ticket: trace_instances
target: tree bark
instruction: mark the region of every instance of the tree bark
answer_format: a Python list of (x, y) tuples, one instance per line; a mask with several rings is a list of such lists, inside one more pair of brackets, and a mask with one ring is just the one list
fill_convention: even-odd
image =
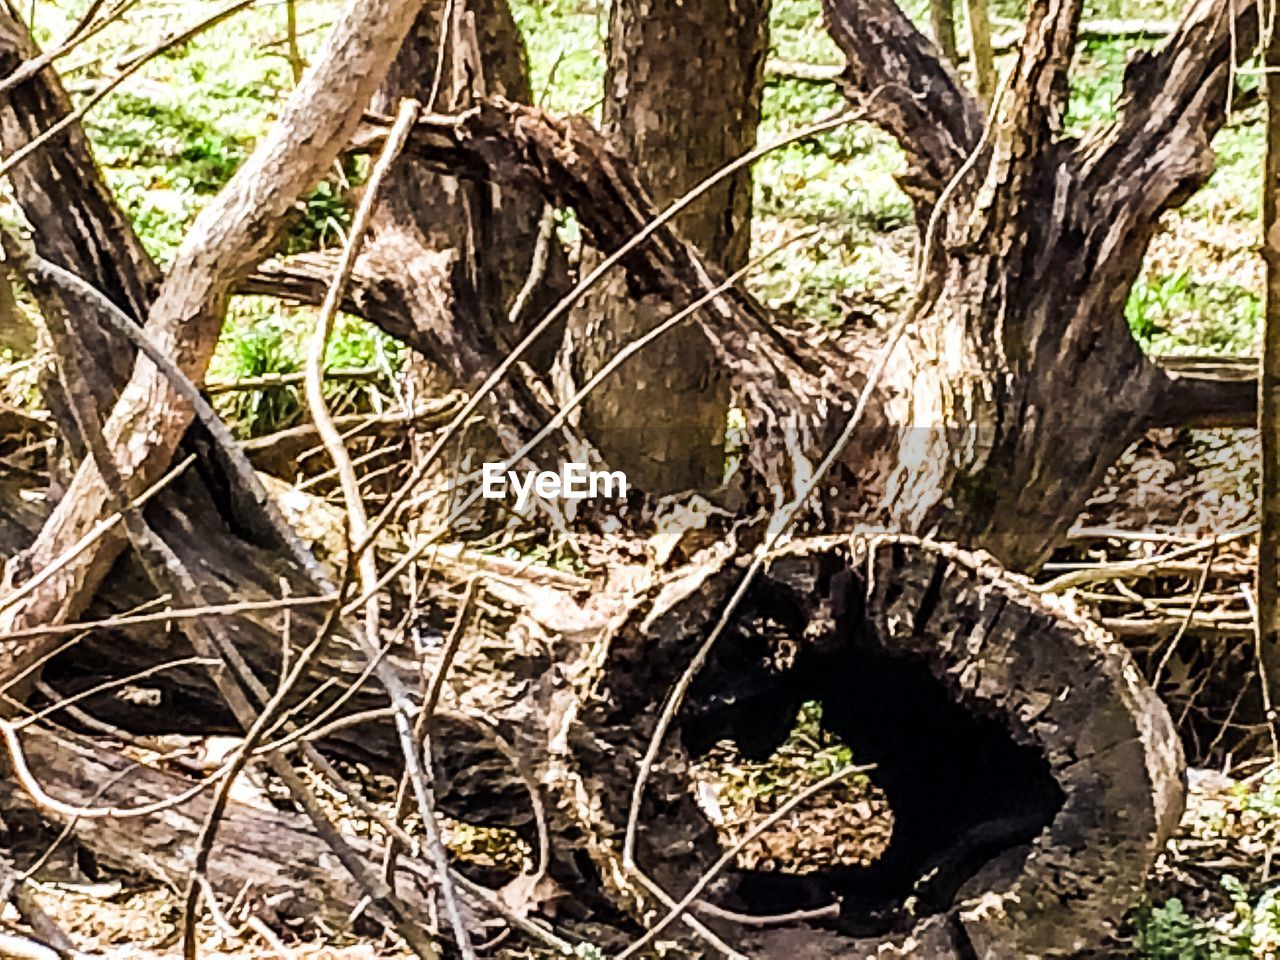
[[(1034, 597), (987, 561), (954, 549), (891, 537), (800, 543), (777, 558), (746, 598), (735, 624), (691, 691), (677, 739), (660, 755), (640, 820), (637, 854), (641, 866), (678, 895), (717, 851), (684, 779), (682, 758), (725, 736), (759, 756), (786, 737), (799, 702), (819, 700), (825, 725), (851, 746), (855, 762), (876, 762), (871, 778), (885, 790), (896, 819), (890, 847), (872, 867), (836, 870), (800, 891), (813, 899), (793, 904), (782, 882), (744, 900), (743, 876), (716, 891), (734, 908), (768, 912), (842, 901), (836, 928), (723, 933), (750, 955), (822, 957), (906, 956), (924, 958), (1069, 956), (1098, 945), (1131, 902), (1182, 813), (1182, 774), (1179, 744), (1164, 707), (1133, 673), (1127, 657), (1096, 627)], [(650, 693), (668, 689), (717, 614), (704, 600), (737, 581), (740, 571), (711, 562), (660, 586), (610, 642), (592, 698), (580, 718), (572, 761), (554, 780), (573, 796), (596, 798), (580, 815), (594, 818), (588, 850), (606, 883), (615, 876), (630, 795), (629, 756), (642, 755), (664, 699)], [(920, 888), (915, 881), (978, 825), (1017, 820), (1022, 831), (967, 862), (945, 889)], [(900, 900), (914, 887), (920, 903), (914, 912)]]
[(1266, 150), (1262, 182), (1262, 253), (1265, 264), (1266, 289), (1261, 368), (1258, 390), (1258, 427), (1261, 446), (1261, 472), (1258, 505), (1259, 521), (1257, 575), (1257, 622), (1261, 672), (1267, 691), (1268, 722), (1276, 729), (1275, 705), (1280, 704), (1280, 75), (1273, 71), (1280, 71), (1280, 33), (1273, 24), (1264, 50), (1262, 83), (1266, 105)]
[[(407, 246), (419, 245), (422, 255), (452, 251), (468, 290), (459, 294), (475, 302), (464, 323), (479, 324), (483, 337), (502, 346), (520, 339), (508, 325), (508, 309), (529, 275), (543, 211), (542, 199), (510, 186), (459, 180), (406, 156), (397, 163), (382, 190), (373, 225), (371, 250), (367, 259), (370, 271), (402, 285), (406, 299), (413, 303), (413, 279), (397, 268)], [(531, 93), (523, 41), (505, 0), (473, 0), (454, 4), (435, 2), (424, 4), (371, 105), (375, 112), (394, 115), (397, 102), (405, 96), (420, 100), (428, 110), (452, 113), (468, 108), (475, 99), (496, 95), (518, 103), (530, 103)], [(563, 284), (563, 264), (556, 258), (550, 277)], [(450, 313), (434, 325), (439, 326), (458, 322)], [(537, 305), (547, 300), (544, 283)], [(421, 306), (426, 311), (436, 306), (428, 300)]]
[[(911, 957), (1060, 956), (1097, 944), (1131, 903), (1181, 813), (1181, 757), (1168, 714), (1138, 677), (1127, 654), (1097, 628), (1032, 594), (987, 559), (910, 538), (799, 541), (778, 556), (750, 592), (690, 693), (673, 735), (660, 753), (641, 811), (636, 861), (677, 897), (719, 853), (714, 832), (688, 790), (687, 763), (716, 741), (730, 739), (751, 756), (766, 755), (787, 736), (800, 702), (819, 701), (825, 726), (851, 746), (855, 762), (877, 764), (871, 778), (885, 791), (896, 820), (890, 847), (871, 868), (839, 868), (798, 881), (734, 870), (706, 896), (733, 911), (776, 913), (779, 907), (842, 904), (838, 922), (767, 932), (729, 925), (716, 931), (753, 956), (805, 949), (810, 957), (869, 956), (879, 949)], [(550, 830), (553, 877), (601, 920), (643, 913), (650, 898), (630, 884), (619, 860), (634, 775), (670, 689), (741, 575), (733, 543), (721, 543), (675, 571), (624, 563), (589, 585), (526, 570), (492, 571), (480, 586), (491, 614), (462, 635), (435, 739), (443, 809), (469, 821), (529, 830), (528, 790), (536, 790)], [(179, 633), (130, 629), (131, 640), (98, 636), (50, 678), (64, 692), (187, 652)], [(162, 696), (150, 732), (207, 732), (221, 711), (202, 673), (169, 670), (146, 681)], [(395, 737), (385, 710), (323, 745), (379, 769), (395, 769)], [(92, 795), (104, 778), (83, 772), (120, 762), (87, 755), (77, 760), (39, 753), (38, 775), (61, 798)], [(329, 682), (297, 718), (313, 716), (361, 673), (361, 658), (339, 644), (299, 690), (299, 703)], [(269, 686), (279, 670), (279, 613), (254, 628), (254, 617), (237, 617), (236, 642)], [(230, 572), (245, 562), (211, 545), (206, 526), (177, 517), (156, 526), (181, 555)], [(83, 836), (94, 848), (133, 863), (121, 824), (94, 822)], [(403, 644), (388, 659), (407, 676), (438, 668), (440, 647), (416, 653)], [(254, 589), (237, 588), (237, 599), (274, 596), (279, 588), (265, 572)], [(455, 614), (443, 592), (430, 606), (442, 624)], [(305, 639), (315, 622), (298, 609), (292, 635)], [(119, 706), (106, 718), (136, 722), (145, 709)], [(342, 713), (379, 707), (378, 698), (358, 695)], [(522, 769), (494, 748), (495, 736), (522, 760)], [(163, 846), (164, 856), (182, 857), (177, 842)], [(105, 699), (82, 703), (97, 714)], [(310, 879), (295, 894), (304, 903)]]
[[(140, 321), (146, 317), (161, 278), (159, 269), (145, 252), (131, 225), (103, 180), (82, 127), (72, 123), (48, 149), (40, 150), (10, 173), (17, 200), (30, 222), (38, 227), (33, 238), (40, 256), (82, 276), (130, 316)], [(69, 115), (73, 107), (52, 66), (0, 95), (0, 148), (8, 156)], [(86, 320), (77, 333), (86, 345), (86, 359), (105, 364), (119, 387), (132, 369), (132, 354), (114, 348), (117, 339)], [(0, 9), (0, 75), (9, 76), (38, 53), (24, 25), (14, 19), (7, 9)], [(60, 230), (42, 230), (42, 224), (68, 225)]]
[(974, 78), (975, 92), (983, 105), (990, 105), (996, 86), (996, 73), (988, 7), (986, 0), (966, 0), (966, 16), (970, 53), (970, 60)]
[[(849, 80), (870, 95), (870, 114), (902, 141), (911, 167), (906, 180), (927, 227), (916, 321), (896, 349), (859, 431), (823, 492), (822, 513), (838, 529), (871, 519), (910, 531), (959, 536), (1022, 569), (1033, 569), (1071, 523), (1105, 467), (1146, 422), (1167, 378), (1139, 353), (1123, 326), (1122, 305), (1159, 215), (1208, 178), (1234, 49), (1247, 53), (1254, 30), (1252, 7), (1203, 0), (1190, 10), (1165, 50), (1137, 60), (1128, 73), (1126, 111), (1108, 135), (1083, 146), (1057, 136), (1079, 5), (1034, 4), (1005, 109), (985, 136), (980, 109), (900, 11), (877, 0), (827, 0), (833, 32), (850, 57)], [(848, 904), (835, 931), (810, 931), (787, 946), (819, 957), (869, 949), (868, 924), (920, 956), (1054, 956), (1094, 943), (1125, 906), (1177, 815), (1179, 756), (1164, 716), (1122, 653), (1065, 613), (1045, 606), (975, 558), (901, 540), (863, 557), (842, 542), (801, 545), (755, 587), (733, 633), (767, 653), (763, 684), (777, 699), (814, 694), (830, 706), (829, 722), (849, 739), (866, 733), (850, 690), (862, 678), (901, 692), (917, 681), (949, 723), (955, 707), (980, 728), (974, 740), (1008, 757), (1005, 797), (1034, 796), (1037, 832), (1005, 839), (998, 860), (966, 864), (955, 889), (930, 889), (935, 906), (912, 914), (905, 893), (924, 869), (1005, 808), (985, 794), (975, 823), (948, 820), (943, 809), (913, 807), (910, 790), (894, 788), (911, 829), (879, 873), (824, 879)], [(558, 877), (583, 897), (644, 909), (617, 863), (632, 774), (669, 688), (737, 578), (728, 547), (669, 577), (627, 566), (570, 597), (510, 587), (515, 618), (498, 646), (473, 637), (459, 659), (457, 711), (482, 713), (531, 765), (548, 798)], [(697, 319), (752, 428), (746, 453), (757, 508), (783, 504), (838, 432), (869, 376), (865, 359), (826, 355), (789, 339), (747, 295), (733, 290)], [(635, 172), (587, 124), (508, 104), (484, 104), (457, 122), (425, 121), (417, 133), (417, 156), (459, 177), (541, 190), (545, 201), (572, 206), (600, 250), (616, 250), (653, 218), (653, 204)], [(690, 744), (715, 732), (714, 701), (741, 672), (713, 660), (681, 723), (682, 744), (667, 744), (643, 809), (641, 865), (677, 891), (716, 850), (684, 783)], [(703, 294), (724, 274), (678, 232), (664, 227), (624, 260), (630, 291), (683, 303)], [(881, 725), (865, 742), (886, 749), (885, 775), (909, 782), (913, 755)], [(174, 537), (193, 558), (209, 549), (201, 520), (177, 518), (189, 531)], [(227, 287), (191, 260), (185, 290), (223, 295)], [(772, 655), (783, 639), (801, 646), (803, 669)], [(266, 567), (253, 565), (238, 580), (259, 578), (268, 597), (278, 586)], [(777, 717), (759, 708), (759, 741), (778, 735)], [(257, 653), (264, 672), (280, 654), (275, 640)], [(960, 775), (969, 759), (960, 736), (950, 759)], [(490, 356), (482, 345), (467, 358), (478, 367)], [(30, 650), (22, 633), (8, 646)], [(715, 893), (747, 898), (731, 885)], [(244, 633), (251, 645), (270, 631)], [(896, 696), (899, 713), (916, 701)]]
[(953, 0), (930, 0), (929, 9), (931, 31), (935, 44), (947, 61), (953, 64), (958, 64), (958, 54), (955, 24), (955, 13)]
[[(351, 931), (353, 914), (364, 898), (363, 890), (335, 866), (330, 848), (318, 839), (306, 819), (298, 814), (234, 803), (229, 804), (206, 875), (211, 887), (223, 904), (243, 900), (250, 913), (276, 926), (291, 926), (320, 920), (331, 929)], [(36, 771), (42, 789), (62, 803), (74, 807), (119, 807), (126, 810), (177, 797), (192, 786), (190, 779), (137, 762), (86, 740), (32, 728), (19, 735), (27, 765)], [(90, 846), (101, 862), (132, 873), (149, 875), (177, 890), (187, 885), (195, 849), (214, 792), (212, 787), (185, 802), (144, 817), (71, 818), (42, 808), (43, 814), (59, 823), (73, 822), (80, 841)], [(396, 894), (422, 918), (431, 916), (432, 877), (402, 858), (395, 879)], [(9, 810), (28, 808), (31, 800), (11, 776), (0, 779), (0, 805)], [(354, 836), (348, 840), (363, 857), (371, 874), (379, 871), (381, 852), (375, 843)]]
[[(917, 320), (903, 338), (887, 380), (912, 386), (897, 423), (897, 464), (881, 478), (890, 524), (897, 529), (927, 530), (987, 549), (1015, 568), (1035, 568), (1062, 533), (1054, 517), (1075, 516), (1106, 468), (1136, 436), (1165, 384), (1163, 375), (1140, 353), (1123, 320), (1123, 306), (1161, 212), (1181, 202), (1208, 177), (1214, 160), (1208, 140), (1222, 123), (1231, 56), (1251, 50), (1257, 21), (1223, 1), (1193, 4), (1163, 51), (1138, 58), (1127, 73), (1125, 113), (1101, 143), (1057, 142), (1079, 5), (1033, 4), (1005, 108), (986, 139), (940, 112), (948, 103), (941, 93), (906, 105), (891, 93), (871, 106), (878, 119), (907, 145), (910, 184), (927, 200), (955, 178), (948, 201), (925, 237), (926, 258), (918, 289)], [(884, 80), (885, 38), (907, 30), (896, 11), (827, 0), (833, 34), (849, 56), (851, 79), (867, 95)], [(968, 99), (948, 85), (944, 67), (930, 66), (938, 91)], [(1062, 398), (1107, 397), (1107, 403), (1088, 408)], [(938, 133), (949, 129), (964, 139), (939, 142)], [(920, 44), (899, 43), (899, 48), (919, 53)], [(972, 102), (961, 115), (979, 116)]]
[[(717, 0), (695, 4), (672, 0), (621, 0), (612, 6), (604, 106), (604, 133), (636, 171), (640, 182), (658, 208), (667, 206), (717, 170), (754, 148), (760, 118), (769, 6), (768, 0)], [(580, 423), (609, 463), (626, 471), (631, 482), (656, 495), (692, 489), (706, 495), (722, 485), (725, 471), (724, 436), (730, 399), (727, 382), (704, 335), (695, 325), (686, 325), (649, 346), (591, 394), (582, 406)], [(663, 296), (641, 297), (617, 276), (609, 278), (579, 306), (571, 320), (562, 363), (578, 384), (586, 381), (621, 347), (650, 330), (680, 307)], [(744, 168), (712, 189), (679, 218), (678, 231), (720, 267), (731, 272), (746, 263), (751, 243), (752, 175)]]

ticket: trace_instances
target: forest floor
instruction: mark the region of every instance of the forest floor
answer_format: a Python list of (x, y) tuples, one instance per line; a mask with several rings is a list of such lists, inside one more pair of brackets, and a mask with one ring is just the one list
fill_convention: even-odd
[[(283, 3), (256, 9), (154, 61), (88, 116), (88, 127), (108, 176), (152, 255), (167, 262), (196, 215), (248, 155), (293, 85), (285, 44)], [(902, 159), (895, 144), (868, 126), (850, 126), (767, 155), (756, 168), (755, 249), (762, 254), (807, 231), (810, 239), (778, 249), (748, 281), (756, 296), (810, 335), (835, 337), (890, 324), (908, 294), (915, 232), (910, 204), (893, 179)], [(1280, 887), (1271, 864), (1280, 829), (1280, 773), (1218, 744), (1198, 758), (1232, 774), (1196, 771), (1183, 829), (1154, 876), (1149, 904), (1135, 915), (1131, 939), (1116, 956), (1188, 960), (1276, 956), (1280, 948)], [(1261, 107), (1239, 109), (1215, 141), (1220, 166), (1208, 186), (1165, 220), (1125, 311), (1133, 333), (1148, 352), (1256, 356), (1262, 298), (1261, 262), (1256, 252), (1262, 134)], [(1198, 431), (1152, 436), (1113, 471), (1093, 513), (1126, 529), (1192, 540), (1237, 528), (1251, 517), (1257, 452), (1250, 431)], [(54, 861), (38, 896), (75, 939), (106, 956), (173, 953), (181, 901), (173, 892), (106, 875), (89, 878), (66, 856)], [(801, 715), (794, 737), (766, 764), (747, 763), (727, 749), (708, 757), (698, 777), (699, 798), (730, 843), (798, 790), (848, 759), (846, 748), (821, 737), (811, 713)], [(515, 0), (513, 8), (528, 41), (535, 98), (550, 110), (596, 114), (602, 85), (606, 6), (594, 0)], [(892, 825), (872, 783), (854, 783), (841, 795), (799, 810), (744, 851), (743, 866), (808, 865), (873, 858)], [(300, 371), (311, 312), (266, 298), (237, 297), (209, 378), (222, 383)], [(69, 86), (81, 96), (130, 54), (190, 19), (192, 4), (179, 0), (144, 0), (61, 67)], [(329, 367), (371, 372), (340, 387), (344, 403), (365, 409), (394, 406), (403, 348), (356, 318), (344, 317), (330, 345)], [(1085, 138), (1114, 118), (1126, 52), (1143, 41), (1096, 41), (1082, 45), (1067, 127)], [(287, 253), (340, 244), (363, 168), (352, 162), (310, 194), (289, 237)], [(817, 0), (776, 0), (773, 11), (773, 58), (783, 63), (836, 64), (839, 56), (821, 28)], [(767, 82), (762, 141), (830, 115), (843, 105), (834, 87), (775, 76)], [(304, 407), (288, 387), (226, 391), (217, 400), (244, 437), (265, 434), (297, 422)], [(1236, 673), (1235, 686), (1253, 676), (1245, 645), (1218, 656), (1228, 637), (1192, 629), (1186, 648), (1165, 662), (1167, 689), (1207, 657)], [(40, 410), (36, 374), (43, 359), (26, 344), (0, 342), (0, 402)], [(234, 935), (209, 919), (204, 927), (206, 956), (279, 956), (280, 950), (250, 931)], [(1117, 592), (1091, 602), (1117, 620), (1187, 593), (1187, 581), (1145, 585), (1141, 604)], [(1094, 0), (1085, 17), (1156, 20), (1177, 15), (1177, 5), (1165, 0)], [(41, 42), (63, 35), (89, 0), (35, 0), (31, 7)], [(1146, 541), (1104, 539), (1064, 551), (1061, 562), (1098, 561), (1163, 549)], [(298, 0), (302, 54), (314, 52), (338, 0)], [(388, 946), (290, 944), (289, 955), (314, 958), (395, 955)], [(492, 867), (493, 839), (459, 824), (449, 834), (456, 851)], [(1228, 571), (1207, 592), (1228, 619), (1242, 607)], [(1021, 13), (1015, 0), (992, 2), (998, 33)], [(559, 233), (569, 245), (581, 242), (572, 215), (562, 214)], [(555, 550), (542, 550), (538, 561), (566, 562)], [(919, 17), (924, 3), (912, 0), (907, 7)]]

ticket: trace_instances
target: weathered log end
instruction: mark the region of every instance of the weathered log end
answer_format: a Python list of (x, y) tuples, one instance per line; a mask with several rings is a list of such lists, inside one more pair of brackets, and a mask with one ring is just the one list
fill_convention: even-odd
[[(719, 739), (734, 739), (745, 754), (766, 755), (785, 737), (800, 702), (819, 701), (825, 726), (849, 744), (856, 762), (876, 764), (871, 780), (884, 791), (895, 818), (891, 842), (875, 863), (800, 874), (742, 872), (714, 888), (716, 904), (743, 913), (778, 915), (839, 902), (839, 919), (758, 929), (726, 923), (716, 931), (755, 956), (821, 957), (1018, 958), (1073, 956), (1101, 943), (1140, 896), (1147, 874), (1181, 816), (1184, 795), (1182, 752), (1166, 709), (1144, 683), (1126, 652), (1100, 629), (973, 553), (907, 538), (805, 542), (788, 549), (757, 582), (696, 683), (682, 715), (681, 743), (670, 746), (655, 776), (641, 817), (638, 862), (678, 893), (718, 851), (681, 778), (681, 755), (697, 754)], [(602, 821), (622, 821), (627, 799), (599, 773), (622, 767), (617, 758), (644, 749), (669, 684), (654, 686), (660, 672), (678, 673), (706, 632), (708, 592), (742, 574), (723, 568), (699, 591), (635, 631), (620, 631), (610, 653), (603, 699), (583, 717), (597, 735), (606, 731), (615, 761), (590, 779), (602, 798)]]

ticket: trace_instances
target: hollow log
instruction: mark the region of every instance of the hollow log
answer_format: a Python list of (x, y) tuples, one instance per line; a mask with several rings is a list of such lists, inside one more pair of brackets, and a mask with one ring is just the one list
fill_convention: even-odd
[[(1100, 943), (1140, 895), (1145, 877), (1182, 810), (1182, 754), (1170, 720), (1121, 647), (1093, 624), (1039, 595), (980, 555), (901, 537), (800, 541), (777, 556), (750, 591), (695, 684), (657, 763), (638, 820), (637, 863), (676, 897), (721, 853), (716, 835), (691, 792), (690, 762), (718, 740), (730, 739), (748, 756), (767, 756), (787, 735), (800, 703), (818, 701), (825, 726), (846, 742), (886, 795), (896, 822), (888, 850), (870, 867), (841, 867), (805, 876), (737, 871), (709, 889), (706, 899), (735, 912), (771, 914), (839, 904), (839, 918), (767, 930), (701, 918), (751, 955), (955, 957), (1067, 956)], [(719, 544), (679, 571), (657, 574), (648, 565), (620, 564), (595, 585), (487, 576), (485, 621), (466, 632), (450, 675), (435, 750), (444, 775), (442, 803), (453, 815), (523, 829), (530, 824), (529, 790), (536, 790), (549, 824), (553, 875), (578, 903), (600, 916), (644, 918), (654, 905), (629, 879), (620, 856), (634, 778), (669, 690), (704, 638), (741, 573), (732, 544)], [(166, 650), (113, 637), (91, 638), (76, 667), (122, 672), (184, 652), (177, 632)], [(278, 662), (279, 637), (260, 625), (236, 636), (267, 681)], [(394, 744), (384, 718), (352, 731), (368, 755), (394, 764)], [(391, 652), (407, 677), (438, 664), (438, 645), (417, 653), (406, 640)], [(322, 672), (349, 683), (362, 665), (355, 653), (326, 657)], [(151, 719), (184, 726), (198, 711), (166, 708)], [(183, 683), (166, 673), (148, 681), (172, 698)], [(496, 738), (523, 760), (519, 771), (487, 741)], [(296, 642), (306, 642), (301, 615), (294, 622)], [(377, 703), (357, 697), (349, 711)]]
[[(855, 761), (876, 763), (872, 778), (885, 791), (896, 820), (890, 846), (875, 864), (801, 877), (737, 875), (718, 890), (722, 906), (770, 914), (839, 903), (838, 921), (769, 931), (717, 929), (751, 955), (821, 957), (901, 956), (938, 958), (1068, 956), (1097, 945), (1139, 896), (1145, 875), (1177, 823), (1183, 806), (1182, 756), (1170, 719), (1121, 647), (1090, 623), (1038, 596), (982, 556), (906, 538), (801, 542), (779, 556), (754, 588), (692, 691), (677, 738), (661, 755), (639, 820), (638, 863), (677, 896), (719, 851), (689, 789), (686, 765), (692, 753), (727, 735), (753, 754), (766, 754), (786, 736), (799, 702), (818, 700), (827, 726), (851, 745)], [(725, 585), (742, 574), (733, 564), (706, 567), (705, 580), (661, 585), (597, 653), (602, 666), (569, 729), (570, 756), (559, 765), (560, 809), (576, 811), (599, 881), (626, 875), (618, 863), (633, 779), (667, 691), (705, 635)], [(728, 691), (738, 691), (735, 706), (725, 709)]]

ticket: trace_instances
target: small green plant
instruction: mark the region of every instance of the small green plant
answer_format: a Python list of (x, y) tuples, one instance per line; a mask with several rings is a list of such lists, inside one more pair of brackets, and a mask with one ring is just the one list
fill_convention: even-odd
[[(269, 300), (242, 297), (236, 301), (210, 370), (210, 379), (228, 383), (298, 373), (304, 370), (307, 340), (315, 326), (312, 310), (283, 310)], [(378, 371), (357, 379), (326, 381), (325, 395), (332, 414), (379, 410), (391, 388), (390, 380), (404, 367), (405, 351), (403, 344), (357, 317), (338, 315), (326, 351), (326, 369)], [(290, 384), (232, 390), (218, 395), (218, 406), (243, 437), (261, 436), (295, 424), (303, 414), (302, 386)]]
[[(232, 329), (225, 339), (230, 345), (228, 362), (224, 366), (228, 379), (240, 380), (293, 373), (301, 370), (301, 360), (292, 343), (287, 343), (284, 330), (278, 322), (266, 321)], [(231, 391), (221, 398), (222, 412), (245, 437), (259, 436), (272, 432), (295, 422), (302, 407), (298, 390), (290, 386), (271, 386), (267, 387)]]
[(320, 183), (299, 205), (301, 209), (298, 217), (291, 225), (284, 245), (286, 254), (293, 254), (341, 244), (351, 220), (352, 210), (348, 194), (339, 184), (327, 180)]
[(1280, 955), (1280, 888), (1271, 887), (1258, 892), (1247, 887), (1236, 877), (1228, 875), (1222, 878), (1222, 885), (1232, 904), (1231, 911), (1221, 916), (1206, 918), (1188, 912), (1180, 899), (1172, 898), (1159, 905), (1150, 905), (1139, 910), (1135, 918), (1134, 960), (1273, 960)]
[(1179, 899), (1173, 898), (1160, 905), (1146, 908), (1140, 912), (1136, 923), (1135, 960), (1228, 960), (1232, 955), (1227, 949), (1223, 936), (1206, 922), (1188, 913)]

